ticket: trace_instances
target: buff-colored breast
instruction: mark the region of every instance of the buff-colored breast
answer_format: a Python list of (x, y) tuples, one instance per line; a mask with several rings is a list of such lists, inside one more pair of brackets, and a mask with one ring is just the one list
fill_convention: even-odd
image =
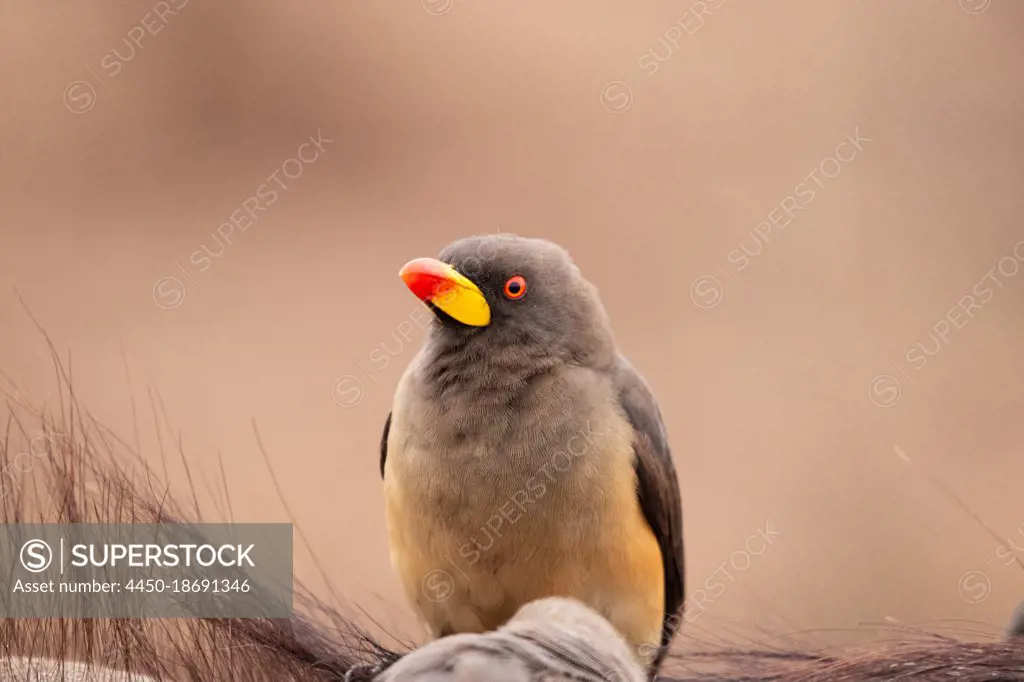
[[(512, 481), (492, 481), (493, 501), (476, 503), (481, 509), (461, 509), (458, 518), (445, 518), (429, 505), (425, 479), (447, 476), (457, 480), (458, 472), (445, 470), (443, 453), (397, 451), (386, 460), (384, 487), (391, 559), (409, 598), (433, 637), (454, 633), (491, 631), (505, 623), (525, 603), (547, 596), (574, 597), (606, 617), (629, 642), (643, 664), (659, 643), (664, 612), (663, 568), (659, 545), (643, 515), (637, 498), (630, 428), (613, 410), (603, 415), (601, 439), (586, 453), (587, 466), (597, 470), (595, 475), (562, 480), (556, 471)], [(400, 419), (391, 425), (400, 432), (393, 442), (402, 444)]]

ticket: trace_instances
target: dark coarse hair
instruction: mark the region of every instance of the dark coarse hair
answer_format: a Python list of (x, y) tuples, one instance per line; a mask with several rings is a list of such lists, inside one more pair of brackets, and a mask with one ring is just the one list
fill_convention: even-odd
[[(6, 619), (0, 625), (4, 660), (51, 659), (70, 668), (77, 661), (122, 671), (104, 679), (131, 679), (134, 673), (161, 679), (265, 681), (270, 682), (344, 680), (348, 671), (359, 664), (389, 665), (403, 654), (382, 644), (365, 630), (343, 605), (321, 598), (298, 582), (295, 586), (295, 616), (289, 619)], [(76, 398), (66, 369), (55, 357), (61, 400), (48, 411), (30, 406), (12, 390), (5, 390), (7, 413), (0, 442), (0, 466), (7, 470), (35, 437), (33, 467), (23, 478), (0, 477), (4, 523), (170, 523), (200, 520), (194, 487), (190, 500), (183, 501), (168, 495), (166, 486), (142, 454), (91, 417)], [(892, 641), (850, 651), (802, 651), (782, 646), (678, 652), (667, 658), (662, 680), (700, 680), (824, 682), (910, 680), (929, 682), (993, 682), (999, 680), (1024, 680), (1024, 637), (979, 643), (939, 635), (902, 632)], [(373, 679), (367, 673), (350, 676), (353, 681)], [(12, 676), (0, 666), (0, 680)], [(678, 639), (687, 639), (685, 625)]]

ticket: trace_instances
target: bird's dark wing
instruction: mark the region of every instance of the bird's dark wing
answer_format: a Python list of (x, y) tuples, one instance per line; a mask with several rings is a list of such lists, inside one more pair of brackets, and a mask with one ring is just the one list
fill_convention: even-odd
[(665, 619), (662, 632), (662, 646), (654, 666), (659, 665), (678, 626), (681, 618), (680, 610), (685, 598), (683, 535), (680, 491), (663, 421), (656, 402), (645, 382), (625, 360), (621, 359), (615, 375), (619, 403), (633, 427), (634, 467), (638, 481), (638, 499), (644, 515), (658, 541), (662, 555), (665, 597)]
[(384, 471), (387, 454), (388, 440), (392, 416), (392, 412), (389, 412), (384, 427), (380, 445), (380, 469), (382, 480), (384, 477)]

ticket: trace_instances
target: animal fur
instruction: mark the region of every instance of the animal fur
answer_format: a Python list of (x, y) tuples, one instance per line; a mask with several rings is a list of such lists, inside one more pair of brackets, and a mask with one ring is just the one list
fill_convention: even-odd
[[(357, 664), (380, 664), (384, 669), (403, 655), (378, 643), (338, 607), (296, 584), (296, 616), (289, 620), (188, 619), (172, 620), (0, 620), (0, 680), (68, 680), (84, 682), (146, 682), (148, 678), (198, 681), (339, 682)], [(23, 452), (32, 433), (69, 434), (68, 438), (49, 438), (47, 456), (36, 458), (29, 479), (0, 477), (2, 516), (6, 523), (41, 521), (55, 523), (112, 522), (167, 522), (197, 519), (163, 489), (158, 477), (132, 448), (90, 417), (78, 404), (61, 369), (62, 404), (57, 414), (44, 414), (8, 399), (6, 420), (0, 424), (0, 467), (9, 468), (16, 453)], [(1012, 637), (999, 642), (973, 643), (946, 637), (907, 634), (899, 641), (862, 650), (827, 653), (774, 648), (759, 650), (721, 650), (669, 655), (661, 679), (665, 681), (824, 682), (916, 680), (922, 682), (979, 682), (1024, 681), (1024, 638)], [(562, 640), (562, 662), (585, 670), (592, 650), (594, 623), (566, 628), (564, 619), (544, 618), (554, 629), (539, 633), (518, 631), (499, 633), (503, 637)], [(531, 662), (536, 679), (561, 680), (543, 666), (542, 657)], [(441, 639), (416, 653), (423, 661), (437, 652), (429, 647), (453, 646)], [(517, 665), (524, 653), (506, 642), (508, 654)], [(371, 673), (352, 674), (351, 682), (372, 680)], [(473, 679), (437, 676), (433, 680)], [(685, 624), (680, 639), (687, 638)]]

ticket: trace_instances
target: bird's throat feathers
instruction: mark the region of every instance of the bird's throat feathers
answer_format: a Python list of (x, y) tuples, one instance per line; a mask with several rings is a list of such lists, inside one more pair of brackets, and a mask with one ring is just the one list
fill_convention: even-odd
[(498, 402), (504, 404), (530, 389), (531, 384), (565, 366), (577, 364), (544, 344), (527, 342), (495, 343), (493, 339), (485, 339), (480, 335), (454, 336), (443, 332), (431, 336), (421, 351), (419, 365), (421, 385), (431, 398), (439, 399), (455, 393), (461, 396), (472, 396), (484, 403)]
[(614, 343), (605, 319), (603, 316), (586, 330), (568, 335), (546, 333), (510, 325), (503, 328), (454, 328), (439, 323), (432, 328), (414, 364), (423, 388), (435, 399), (453, 391), (478, 393), (481, 400), (497, 394), (501, 401), (528, 389), (533, 381), (566, 367), (584, 367), (601, 371), (611, 366), (617, 356)]

